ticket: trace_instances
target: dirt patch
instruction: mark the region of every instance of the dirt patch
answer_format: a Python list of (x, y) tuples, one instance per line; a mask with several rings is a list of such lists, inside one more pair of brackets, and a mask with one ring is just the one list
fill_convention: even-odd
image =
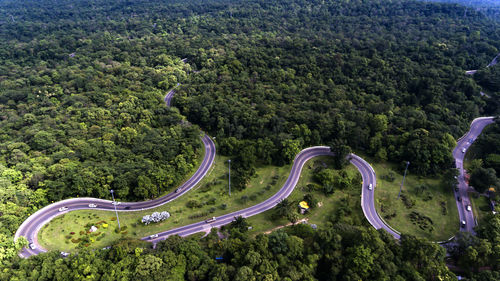
[[(264, 232), (264, 234), (269, 234), (274, 231), (280, 229), (284, 227), (293, 225), (293, 223), (289, 223), (284, 225), (278, 226), (268, 231)], [(307, 222), (308, 220), (308, 218), (304, 218), (304, 219), (299, 220), (294, 224), (298, 224), (303, 222)]]

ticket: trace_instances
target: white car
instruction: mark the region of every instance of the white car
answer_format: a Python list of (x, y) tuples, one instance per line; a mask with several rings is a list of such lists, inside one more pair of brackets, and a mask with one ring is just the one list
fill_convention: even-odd
[(465, 153), (466, 152), (466, 148), (462, 148), (462, 153)]
[(114, 205), (120, 205), (121, 203), (122, 202), (114, 201), (111, 203)]
[(90, 208), (94, 208), (98, 206), (95, 204), (90, 204), (88, 205)]
[(467, 205), (466, 209), (468, 210), (466, 211), (471, 211), (471, 206), (469, 205)]
[(68, 210), (68, 207), (64, 207), (66, 206), (62, 207), (58, 209), (59, 211), (60, 212)]
[(175, 193), (176, 193), (180, 192), (181, 188), (177, 188), (175, 191)]
[(31, 249), (36, 249), (36, 245), (34, 243), (30, 243), (29, 246)]
[(62, 252), (60, 253), (62, 257), (66, 257), (69, 256), (70, 253), (64, 252)]
[(465, 220), (462, 220), (461, 222), (461, 226), (464, 227), (465, 227), (466, 223)]
[(373, 185), (370, 183), (368, 187), (369, 190), (372, 190), (373, 189)]
[(151, 240), (152, 239), (159, 237), (158, 236), (158, 234), (154, 234), (149, 236)]

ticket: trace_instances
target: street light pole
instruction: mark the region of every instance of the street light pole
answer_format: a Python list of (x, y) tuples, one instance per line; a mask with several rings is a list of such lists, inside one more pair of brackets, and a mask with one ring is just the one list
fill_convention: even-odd
[(119, 218), (117, 211), (116, 204), (114, 197), (114, 190), (111, 189), (110, 192), (112, 196), (113, 200), (113, 203), (117, 219), (119, 230), (121, 230)]
[(401, 184), (400, 187), (399, 193), (398, 195), (398, 199), (399, 199), (401, 194), (402, 188), (404, 184), (405, 179), (408, 167), (410, 163), (408, 160), (406, 163), (406, 166), (403, 179)]
[(229, 158), (228, 162), (229, 168), (229, 180), (228, 178), (229, 186), (229, 196), (231, 196), (231, 182), (230, 178), (231, 180), (230, 175), (231, 177), (230, 171), (230, 167), (231, 161)]

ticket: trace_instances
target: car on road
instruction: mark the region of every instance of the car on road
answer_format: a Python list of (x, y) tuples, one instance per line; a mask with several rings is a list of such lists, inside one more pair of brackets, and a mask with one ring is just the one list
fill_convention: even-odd
[(181, 188), (177, 188), (175, 191), (175, 193), (176, 193), (180, 192)]
[(127, 206), (123, 209), (128, 210), (130, 209), (130, 206)]
[(461, 223), (461, 227), (465, 227), (466, 225), (466, 224), (465, 220), (462, 220)]
[(90, 204), (88, 205), (90, 208), (94, 208), (98, 206), (95, 204)]
[(206, 223), (210, 223), (216, 221), (216, 218), (214, 217), (211, 218), (205, 221)]
[(462, 153), (465, 153), (466, 152), (466, 148), (462, 148)]
[(121, 203), (122, 202), (114, 201), (111, 203), (114, 205), (120, 205)]
[(466, 209), (468, 210), (466, 211), (471, 211), (471, 206), (469, 205), (467, 205)]
[(459, 191), (459, 187), (457, 186), (455, 186), (455, 191)]
[(461, 202), (459, 201), (461, 201), (461, 197), (459, 196), (457, 196), (457, 201)]
[(152, 239), (159, 237), (158, 236), (158, 234), (154, 234), (149, 236), (151, 240)]
[(369, 190), (372, 190), (373, 189), (373, 185), (370, 183), (368, 187)]
[(30, 243), (29, 246), (31, 249), (36, 249), (36, 245), (34, 243)]
[(60, 208), (57, 210), (60, 212), (68, 210), (68, 207), (65, 206)]

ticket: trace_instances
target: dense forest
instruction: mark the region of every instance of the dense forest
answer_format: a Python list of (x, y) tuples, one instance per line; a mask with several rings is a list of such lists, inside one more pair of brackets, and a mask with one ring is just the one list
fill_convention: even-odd
[[(455, 3), (471, 7), (477, 11), (482, 13), (491, 19), (496, 21), (500, 21), (500, 2), (496, 0), (423, 0), (433, 2), (450, 3)], [(464, 17), (466, 17), (468, 13), (467, 14), (468, 9), (464, 13)]]
[(497, 189), (497, 193), (500, 186), (500, 181), (497, 176), (500, 176), (500, 121), (498, 118), (495, 123), (487, 127), (474, 144), (474, 158), (469, 166), (468, 171), (470, 175), (470, 185), (474, 187), (479, 193), (485, 193), (492, 187)]
[(378, 232), (371, 228), (361, 228), (340, 224), (316, 231), (306, 224), (300, 224), (293, 227), (252, 238), (246, 234), (247, 225), (244, 219), (239, 219), (231, 224), (226, 230), (227, 239), (221, 240), (215, 232), (200, 240), (195, 238), (187, 239), (172, 237), (158, 244), (155, 250), (142, 249), (136, 241), (124, 240), (110, 249), (92, 252), (87, 251), (62, 259), (55, 252), (12, 263), (12, 270), (0, 273), (1, 280), (174, 280), (216, 280), (220, 281), (267, 280), (433, 280), (455, 280), (455, 277), (444, 264), (445, 250), (438, 245), (409, 236), (402, 237), (400, 245), (386, 232)]
[[(257, 238), (239, 237), (215, 243), (212, 235), (200, 243), (173, 238), (156, 252), (144, 252), (127, 241), (109, 251), (85, 252), (62, 261), (54, 252), (25, 261), (18, 258), (12, 236), (19, 225), (29, 214), (53, 201), (76, 196), (109, 197), (109, 190), (113, 188), (121, 201), (150, 199), (170, 190), (195, 168), (201, 153), (200, 128), (216, 138), (219, 153), (234, 156), (234, 187), (242, 189), (253, 175), (256, 165), (289, 163), (303, 147), (325, 144), (342, 153), (353, 151), (381, 160), (396, 162), (412, 161), (413, 173), (432, 175), (453, 167), (451, 151), (474, 117), (499, 113), (498, 67), (483, 68), (499, 53), (500, 35), (498, 24), (476, 11), (462, 6), (414, 1), (362, 0), (210, 1), (106, 0), (28, 0), (24, 1), (0, 0), (0, 261), (3, 267), (1, 279), (36, 280), (85, 278), (111, 280), (119, 278), (104, 272), (111, 267), (128, 279), (168, 276), (189, 279), (239, 280), (310, 279), (354, 280), (363, 279), (434, 280), (453, 277), (444, 266), (444, 255), (439, 247), (411, 237), (404, 238), (400, 245), (373, 230), (337, 224), (309, 236), (291, 230)], [(162, 99), (179, 82), (172, 109), (166, 108)], [(465, 70), (480, 69), (474, 76), (465, 75)], [(495, 261), (489, 254), (482, 264)], [(222, 262), (213, 261), (217, 254), (224, 257)], [(184, 259), (171, 259), (174, 254), (183, 255)], [(261, 260), (270, 260), (268, 265), (255, 262)]]

